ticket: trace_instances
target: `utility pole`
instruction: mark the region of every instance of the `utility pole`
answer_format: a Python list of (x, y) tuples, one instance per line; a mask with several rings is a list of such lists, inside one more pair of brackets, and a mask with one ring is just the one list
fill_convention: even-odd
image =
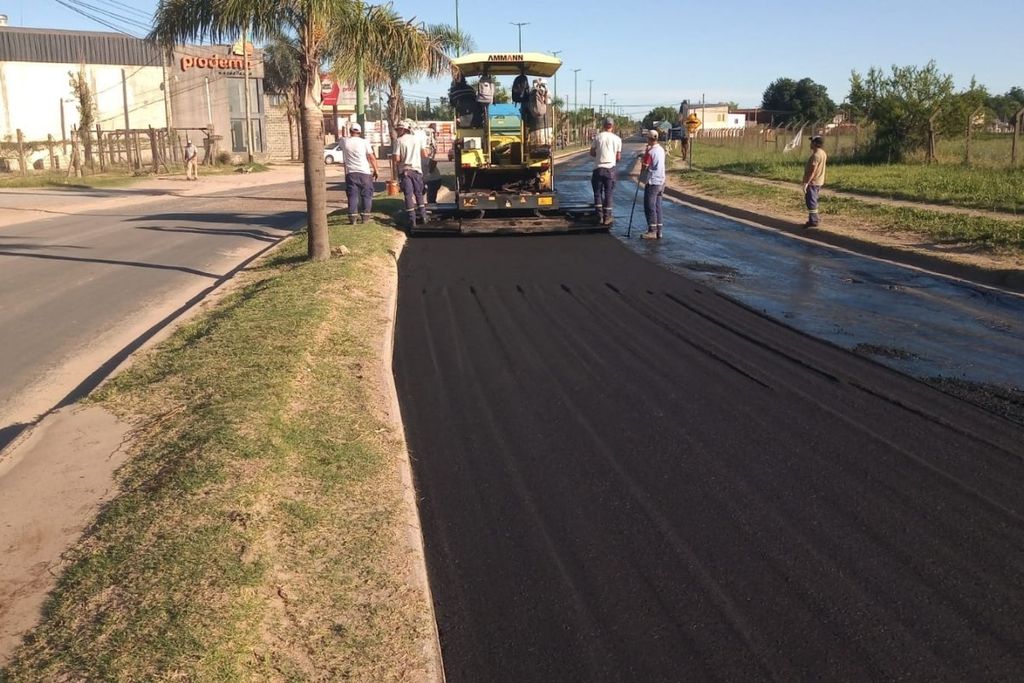
[(574, 77), (574, 113), (577, 119), (576, 124), (577, 130), (578, 132), (578, 89), (577, 85), (578, 83), (577, 76), (578, 78), (578, 73), (582, 68), (573, 69)]
[(588, 79), (589, 86), (588, 95), (588, 107), (591, 112), (591, 128), (593, 131), (596, 127), (596, 123), (594, 115), (593, 105), (592, 100), (592, 89), (593, 79)]
[(518, 27), (518, 50), (521, 54), (522, 50), (522, 43), (521, 39), (522, 33), (522, 26), (529, 25), (530, 22), (509, 22), (510, 24)]
[[(456, 33), (459, 33), (459, 4), (458, 0), (455, 0), (455, 25)], [(461, 56), (461, 46), (457, 44), (456, 48), (457, 56)]]
[(607, 97), (608, 93), (606, 92), (604, 93), (603, 93), (602, 114), (607, 110)]
[[(558, 134), (559, 120), (557, 107), (555, 107), (553, 125), (556, 143), (557, 146)], [(554, 100), (558, 101), (557, 80), (557, 71), (556, 71), (553, 78), (554, 94)], [(564, 50), (558, 50), (556, 51), (552, 51), (551, 54), (556, 57)]]
[(242, 55), (244, 67), (244, 90), (245, 104), (244, 108), (245, 120), (245, 139), (248, 163), (253, 164), (252, 139), (251, 110), (249, 76), (249, 57), (247, 43), (248, 23), (243, 31), (242, 40)]
[[(365, 110), (365, 98), (364, 94), (365, 86), (365, 80), (363, 66), (362, 53), (363, 47), (359, 46), (356, 57), (357, 61), (356, 84), (356, 119), (358, 124), (365, 130), (366, 119)], [(363, 15), (363, 9), (362, 0), (357, 1), (357, 10), (361, 19)], [(456, 29), (458, 25), (458, 12), (456, 3)]]

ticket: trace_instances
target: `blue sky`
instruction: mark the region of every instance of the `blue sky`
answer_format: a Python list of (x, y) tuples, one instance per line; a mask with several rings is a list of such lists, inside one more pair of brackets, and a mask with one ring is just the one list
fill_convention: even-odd
[[(558, 81), (559, 95), (573, 103), (573, 69), (580, 68), (576, 81), (579, 105), (586, 106), (591, 90), (594, 105), (613, 101), (639, 117), (657, 105), (677, 106), (680, 100), (734, 101), (743, 106), (756, 106), (765, 87), (777, 77), (808, 78), (825, 85), (837, 104), (847, 95), (851, 69), (864, 73), (872, 66), (922, 65), (935, 58), (940, 70), (953, 76), (958, 87), (966, 87), (973, 75), (994, 94), (1024, 84), (1024, 0), (981, 0), (971, 4), (916, 0), (825, 2), (812, 8), (800, 3), (767, 3), (762, 1), (640, 3), (568, 0), (523, 0), (499, 3), (459, 0), (459, 24), (484, 51), (517, 50), (517, 28), (509, 22), (530, 22), (522, 28), (523, 51), (560, 51), (564, 65)], [(7, 13), (11, 25), (87, 30), (107, 29), (51, 0), (8, 0), (0, 3), (0, 13)], [(431, 23), (455, 22), (455, 1), (397, 0), (392, 4), (401, 14)], [(150, 15), (156, 0), (84, 0), (93, 5), (115, 10), (126, 5)], [(446, 92), (447, 82), (421, 82), (407, 86), (409, 95), (438, 97)]]

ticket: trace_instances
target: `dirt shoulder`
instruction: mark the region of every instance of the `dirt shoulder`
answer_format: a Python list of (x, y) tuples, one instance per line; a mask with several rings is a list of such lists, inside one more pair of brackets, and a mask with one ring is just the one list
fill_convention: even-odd
[[(736, 175), (680, 172), (677, 168), (668, 178), (666, 193), (686, 203), (745, 221), (865, 254), (890, 260), (981, 283), (1024, 292), (1024, 251), (1010, 248), (997, 248), (936, 238), (920, 232), (899, 229), (898, 217), (873, 218), (870, 214), (873, 207), (897, 207), (901, 210), (933, 213), (940, 220), (943, 213), (976, 216), (981, 220), (1020, 221), (1016, 217), (990, 212), (969, 211), (946, 207), (836, 192), (833, 197), (843, 196), (841, 202), (834, 200), (822, 216), (822, 227), (814, 229), (803, 228), (806, 217), (799, 186)], [(831, 194), (826, 185), (822, 192), (825, 205)]]

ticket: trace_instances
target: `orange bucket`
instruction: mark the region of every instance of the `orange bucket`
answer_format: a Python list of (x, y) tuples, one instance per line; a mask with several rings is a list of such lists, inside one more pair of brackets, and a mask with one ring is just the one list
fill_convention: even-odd
[(399, 187), (397, 182), (393, 180), (386, 181), (386, 192), (387, 196), (394, 196), (399, 194)]

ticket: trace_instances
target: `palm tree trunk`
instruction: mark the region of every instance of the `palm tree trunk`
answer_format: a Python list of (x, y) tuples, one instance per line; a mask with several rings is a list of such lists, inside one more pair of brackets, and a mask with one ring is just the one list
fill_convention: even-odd
[(301, 103), (301, 127), (308, 228), (308, 258), (313, 261), (326, 260), (330, 254), (329, 238), (327, 225), (326, 204), (325, 168), (322, 150), (324, 137), (323, 132), (323, 115), (313, 94), (312, 87), (320, 83), (314, 62), (314, 73), (305, 73), (303, 92), (304, 96)]

